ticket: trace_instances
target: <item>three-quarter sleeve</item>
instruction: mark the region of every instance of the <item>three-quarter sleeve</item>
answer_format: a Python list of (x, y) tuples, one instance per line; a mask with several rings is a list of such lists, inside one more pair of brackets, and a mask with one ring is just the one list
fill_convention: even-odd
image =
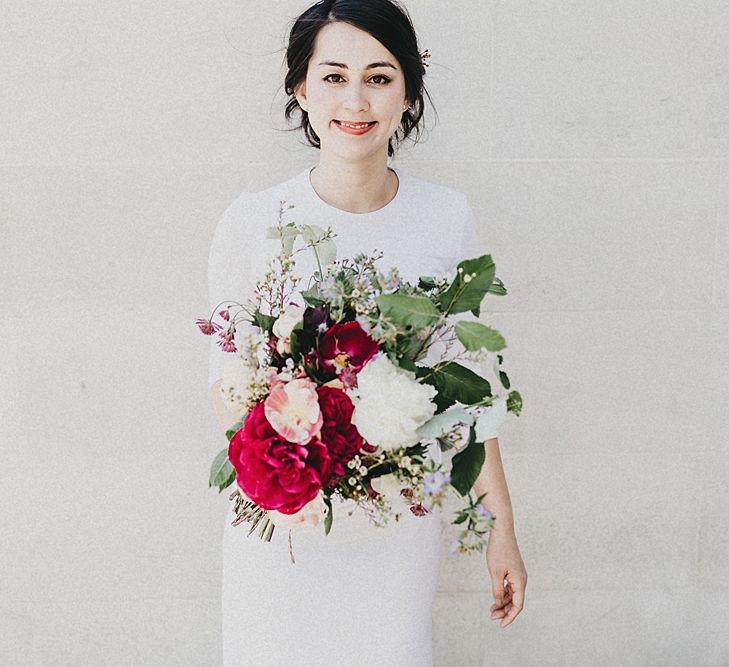
[[(244, 236), (245, 218), (245, 200), (247, 193), (243, 193), (226, 209), (216, 226), (210, 246), (208, 260), (208, 282), (209, 310), (214, 316), (214, 321), (225, 327), (227, 323), (216, 314), (224, 308), (223, 301), (234, 301), (243, 303), (249, 291), (254, 288), (251, 278), (246, 253), (251, 250)], [(218, 344), (219, 334), (210, 335), (209, 368), (209, 388), (221, 377), (224, 362), (232, 353), (224, 351)]]
[[(491, 387), (492, 395), (499, 396), (491, 407), (487, 408), (479, 418), (477, 424), (477, 437), (479, 441), (483, 442), (489, 439), (498, 437), (499, 430), (506, 418), (506, 398), (507, 392), (501, 383), (498, 373), (498, 361), (494, 355), (491, 362), (477, 362), (470, 360), (462, 360), (458, 362), (488, 380)], [(466, 195), (461, 208), (463, 221), (460, 240), (457, 246), (457, 255), (454, 259), (453, 266), (465, 259), (472, 259), (490, 252), (479, 229), (478, 221)], [(461, 319), (473, 321), (473, 315), (469, 312), (456, 314), (452, 316), (457, 320)], [(484, 300), (485, 308), (482, 312), (488, 312), (488, 306), (491, 299), (488, 294)]]

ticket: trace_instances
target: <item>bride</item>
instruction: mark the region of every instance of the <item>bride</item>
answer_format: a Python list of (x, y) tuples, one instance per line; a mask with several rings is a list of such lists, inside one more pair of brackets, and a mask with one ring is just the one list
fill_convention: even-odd
[[(419, 179), (391, 161), (401, 140), (418, 131), (423, 115), (428, 52), (422, 53), (407, 10), (392, 0), (324, 0), (309, 7), (294, 22), (287, 45), (286, 118), (300, 117), (299, 127), (319, 159), (299, 174), (262, 192), (243, 192), (228, 208), (216, 228), (209, 256), (210, 304), (251, 291), (264, 259), (275, 254), (275, 242), (266, 238), (265, 227), (272, 225), (281, 199), (295, 201), (296, 222), (331, 226), (337, 232), (336, 245), (347, 254), (379, 247), (388, 262), (415, 276), (454, 267), (459, 260), (472, 256), (478, 242), (475, 217), (465, 195), (447, 186)], [(335, 508), (334, 530), (325, 537), (323, 529), (295, 532), (296, 564), (291, 564), (285, 535), (265, 542), (226, 521), (223, 546), (222, 611), (224, 665), (333, 665), (423, 666), (432, 664), (431, 619), (443, 549), (440, 511), (417, 517), (406, 511), (402, 521), (377, 529), (344, 506)], [(515, 535), (510, 499), (495, 432), (484, 442), (486, 460), (474, 489), (489, 492), (482, 503), (497, 518), (486, 549), (486, 562), (494, 600), (489, 617), (503, 628), (509, 625), (523, 609), (527, 576)], [(224, 355), (213, 346), (210, 365), (211, 402), (224, 430), (236, 421), (221, 399), (220, 376)]]

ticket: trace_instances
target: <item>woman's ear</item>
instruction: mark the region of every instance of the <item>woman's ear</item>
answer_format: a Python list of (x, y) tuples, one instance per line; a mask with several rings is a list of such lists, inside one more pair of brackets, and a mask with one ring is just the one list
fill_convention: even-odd
[(295, 87), (294, 92), (297, 101), (299, 105), (303, 110), (308, 112), (308, 109), (306, 107), (307, 103), (306, 94), (306, 81), (303, 81)]

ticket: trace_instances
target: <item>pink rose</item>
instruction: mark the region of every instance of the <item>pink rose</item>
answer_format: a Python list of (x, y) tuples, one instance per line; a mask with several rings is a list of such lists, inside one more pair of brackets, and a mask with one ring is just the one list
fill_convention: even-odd
[(283, 439), (305, 445), (318, 433), (322, 425), (322, 418), (317, 395), (316, 386), (309, 378), (302, 378), (284, 382), (277, 382), (273, 384), (270, 394), (264, 401), (265, 415), (271, 425)]

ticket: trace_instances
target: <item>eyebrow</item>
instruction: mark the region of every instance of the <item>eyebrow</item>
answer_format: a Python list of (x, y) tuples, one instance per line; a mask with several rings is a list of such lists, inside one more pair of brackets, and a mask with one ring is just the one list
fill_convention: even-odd
[[(380, 61), (378, 62), (372, 63), (366, 66), (364, 70), (372, 69), (380, 67), (389, 67), (393, 69), (397, 70), (397, 67), (388, 61)], [(348, 69), (346, 64), (333, 61), (326, 61), (318, 63), (318, 66), (329, 66), (338, 67), (344, 69)]]

